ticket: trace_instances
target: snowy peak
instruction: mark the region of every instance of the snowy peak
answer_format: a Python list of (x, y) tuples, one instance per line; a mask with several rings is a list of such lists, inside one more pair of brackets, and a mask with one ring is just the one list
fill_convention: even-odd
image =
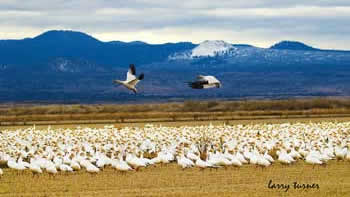
[(236, 50), (241, 46), (235, 46), (231, 44), (221, 40), (206, 40), (198, 45), (192, 49), (178, 52), (176, 52), (168, 56), (169, 61), (170, 60), (182, 60), (198, 58), (207, 57), (221, 56), (229, 54)]
[(220, 54), (225, 52), (233, 48), (232, 44), (230, 44), (221, 40), (217, 40), (209, 41), (208, 40), (201, 43), (196, 47), (192, 50), (192, 52), (191, 57), (210, 56), (215, 56), (216, 54)]

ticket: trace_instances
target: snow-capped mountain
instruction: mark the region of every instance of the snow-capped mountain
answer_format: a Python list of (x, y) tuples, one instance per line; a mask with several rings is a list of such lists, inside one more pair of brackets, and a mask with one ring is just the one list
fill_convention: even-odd
[(196, 47), (193, 49), (192, 50), (191, 57), (210, 56), (214, 56), (217, 54), (225, 53), (227, 51), (233, 48), (232, 44), (230, 44), (224, 41), (220, 40), (208, 41), (208, 40), (201, 43)]
[(241, 66), (272, 66), (283, 67), (289, 65), (293, 66), (310, 65), (340, 65), (347, 66), (350, 62), (350, 51), (325, 50), (317, 49), (299, 42), (291, 41), (282, 41), (268, 48), (262, 48), (249, 45), (244, 45), (230, 44), (223, 41), (205, 41), (191, 50), (187, 50), (171, 54), (168, 58), (169, 60), (178, 61), (176, 60), (192, 61), (191, 65), (200, 64), (204, 66), (232, 65)]
[(224, 54), (233, 49), (235, 49), (235, 47), (231, 44), (221, 40), (206, 40), (191, 50), (173, 54), (169, 56), (169, 59), (173, 60), (180, 59), (188, 59), (204, 57), (211, 57)]

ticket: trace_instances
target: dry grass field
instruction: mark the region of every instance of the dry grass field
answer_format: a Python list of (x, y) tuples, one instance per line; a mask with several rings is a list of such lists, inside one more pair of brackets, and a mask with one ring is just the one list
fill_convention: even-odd
[[(33, 177), (30, 171), (19, 174), (6, 168), (5, 173), (0, 182), (0, 196), (116, 196), (337, 196), (341, 197), (350, 195), (350, 163), (343, 161), (332, 161), (326, 166), (319, 166), (313, 167), (302, 162), (290, 166), (286, 166), (276, 163), (269, 167), (264, 169), (250, 165), (243, 166), (239, 168), (232, 167), (216, 169), (207, 169), (201, 170), (197, 168), (182, 170), (177, 164), (160, 165), (141, 169), (137, 172), (122, 173), (109, 168), (96, 175), (92, 175), (82, 171), (71, 174), (59, 174), (52, 178), (46, 174)], [(312, 184), (314, 183), (319, 185), (319, 189), (294, 189), (294, 182)], [(273, 183), (286, 184), (290, 184), (289, 190), (279, 189), (269, 189), (268, 184), (271, 179)]]
[(317, 99), (277, 100), (260, 100), (238, 101), (193, 101), (153, 104), (102, 104), (80, 105), (18, 105), (4, 104), (0, 105), (0, 126), (13, 125), (26, 125), (41, 124), (45, 125), (62, 124), (89, 124), (98, 122), (106, 124), (121, 123), (149, 122), (190, 121), (238, 120), (269, 119), (284, 118), (333, 117), (350, 117), (350, 99), (338, 99), (316, 98)]
[[(296, 118), (263, 118), (259, 119), (256, 117), (251, 117), (251, 119), (222, 120), (198, 121), (191, 121), (193, 120), (185, 121), (160, 121), (148, 122), (147, 120), (133, 123), (112, 123), (110, 124), (117, 128), (122, 128), (127, 126), (130, 127), (142, 127), (147, 124), (152, 124), (156, 126), (162, 125), (163, 126), (176, 126), (174, 127), (185, 126), (208, 125), (210, 124), (215, 125), (229, 124), (227, 125), (246, 124), (256, 124), (267, 123), (271, 124), (288, 123), (297, 123), (295, 122), (305, 123), (314, 122), (314, 123), (326, 121), (329, 122), (346, 122), (350, 121), (350, 116), (348, 117), (322, 117)], [(71, 124), (73, 123), (61, 124), (54, 124), (49, 126), (54, 129), (59, 128), (75, 128), (78, 126), (84, 127), (99, 128), (103, 128), (107, 123), (99, 123), (97, 120), (93, 123), (86, 123), (78, 124), (80, 123)], [(9, 129), (24, 128), (33, 127), (28, 125), (11, 125), (9, 126), (0, 126), (0, 129)], [(48, 127), (48, 124), (39, 124), (34, 126), (39, 129), (44, 129)]]

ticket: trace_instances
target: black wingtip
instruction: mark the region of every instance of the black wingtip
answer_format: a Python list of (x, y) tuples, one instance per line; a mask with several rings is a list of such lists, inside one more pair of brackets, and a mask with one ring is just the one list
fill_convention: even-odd
[(139, 80), (143, 80), (144, 78), (144, 74), (143, 73), (139, 75), (141, 76), (138, 77)]
[(200, 83), (196, 82), (187, 82), (188, 86), (192, 88), (193, 89), (202, 89), (203, 87), (204, 86)]
[(131, 72), (134, 76), (136, 73), (135, 65), (134, 64), (130, 64), (129, 67), (131, 71)]

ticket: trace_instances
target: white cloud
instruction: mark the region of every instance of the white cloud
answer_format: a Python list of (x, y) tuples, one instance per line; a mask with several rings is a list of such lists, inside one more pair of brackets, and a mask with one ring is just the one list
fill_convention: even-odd
[(26, 11), (10, 10), (4, 10), (6, 11), (1, 11), (0, 13), (0, 17), (27, 17), (38, 16), (43, 15), (39, 12), (35, 11)]
[(198, 13), (211, 16), (224, 17), (350, 17), (350, 7), (327, 7), (305, 6), (296, 6), (298, 7), (278, 8), (227, 8), (211, 9), (198, 11)]
[(158, 43), (184, 41), (200, 42), (204, 40), (214, 40), (221, 39), (229, 42), (240, 43), (246, 43), (266, 47), (282, 39), (290, 39), (302, 41), (316, 46), (349, 49), (350, 43), (350, 28), (348, 24), (350, 17), (350, 0), (316, 0), (312, 1), (300, 0), (260, 0), (240, 1), (224, 0), (220, 1), (204, 0), (173, 1), (167, 0), (139, 0), (121, 1), (99, 0), (50, 0), (49, 4), (46, 0), (1, 0), (0, 7), (0, 39), (32, 37), (44, 31), (52, 29), (69, 29), (86, 32), (102, 40), (122, 40), (127, 41), (140, 40), (152, 43)]
[(97, 9), (95, 13), (97, 15), (114, 15), (112, 16), (119, 15), (136, 15), (140, 12), (136, 9), (124, 8), (100, 8), (102, 9)]

